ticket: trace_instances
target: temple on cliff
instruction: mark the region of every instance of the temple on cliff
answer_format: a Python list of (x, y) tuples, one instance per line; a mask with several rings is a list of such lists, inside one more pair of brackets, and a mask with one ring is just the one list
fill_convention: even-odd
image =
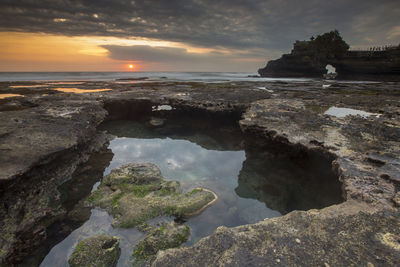
[(350, 46), (344, 41), (337, 30), (335, 30), (305, 41), (296, 41), (290, 54), (285, 54), (279, 59), (269, 61), (265, 67), (258, 70), (258, 73), (263, 77), (322, 77), (327, 72), (325, 67), (329, 64), (335, 67), (339, 78), (362, 78), (366, 77), (371, 78), (386, 78), (390, 77), (400, 79), (400, 45), (381, 48), (377, 48), (361, 51), (349, 50)]

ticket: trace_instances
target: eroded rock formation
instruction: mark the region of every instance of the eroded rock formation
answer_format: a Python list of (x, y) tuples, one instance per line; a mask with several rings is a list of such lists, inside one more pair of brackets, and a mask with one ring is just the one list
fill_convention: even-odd
[(387, 48), (377, 51), (349, 51), (349, 46), (343, 40), (337, 31), (332, 31), (306, 41), (296, 41), (290, 54), (284, 54), (281, 58), (274, 60), (270, 60), (265, 67), (258, 70), (258, 73), (263, 77), (316, 77), (321, 78), (327, 73), (326, 66), (329, 64), (335, 67), (338, 74), (337, 78), (350, 78), (355, 79), (359, 78), (380, 79), (391, 79), (400, 80), (400, 46)]

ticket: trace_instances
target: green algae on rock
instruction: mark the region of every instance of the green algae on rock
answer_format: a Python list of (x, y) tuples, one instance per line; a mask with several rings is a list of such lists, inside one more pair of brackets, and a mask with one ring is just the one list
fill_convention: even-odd
[(190, 230), (189, 226), (185, 225), (180, 225), (174, 222), (172, 222), (163, 224), (159, 227), (150, 231), (143, 240), (138, 243), (135, 248), (133, 252), (137, 264), (140, 264), (144, 262), (151, 262), (159, 250), (164, 250), (169, 248), (173, 248), (177, 247), (183, 243), (186, 242), (190, 234)]
[(96, 236), (87, 238), (78, 243), (75, 249), (68, 262), (71, 267), (96, 266), (113, 267), (117, 265), (120, 255), (121, 251), (119, 245), (119, 238), (104, 234)]
[(201, 188), (197, 188), (187, 193), (183, 192), (179, 183), (175, 181), (167, 181), (163, 180), (160, 170), (154, 164), (148, 163), (130, 163), (117, 168), (111, 171), (111, 173), (104, 177), (102, 182), (98, 189), (89, 196), (88, 201), (92, 205), (101, 207), (106, 210), (114, 216), (114, 220), (113, 225), (119, 227), (141, 227), (145, 224), (147, 220), (164, 215), (179, 217), (194, 216), (216, 201), (217, 195), (213, 192), (207, 189)]

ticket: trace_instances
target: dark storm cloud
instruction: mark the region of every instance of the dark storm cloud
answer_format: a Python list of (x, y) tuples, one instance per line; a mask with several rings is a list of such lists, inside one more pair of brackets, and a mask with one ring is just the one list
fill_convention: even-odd
[(324, 1), (254, 0), (245, 1), (233, 0), (169, 0), (137, 0), (133, 1), (123, 0), (46, 0), (42, 1), (30, 0), (0, 0), (0, 31), (17, 31), (40, 32), (70, 35), (92, 35), (126, 37), (143, 37), (182, 42), (205, 47), (223, 47), (241, 49), (249, 49), (258, 48), (288, 50), (295, 39), (306, 39), (310, 36), (337, 28), (351, 45), (359, 45), (368, 42), (377, 44), (396, 43), (400, 42), (400, 5), (398, 0), (353, 0)]

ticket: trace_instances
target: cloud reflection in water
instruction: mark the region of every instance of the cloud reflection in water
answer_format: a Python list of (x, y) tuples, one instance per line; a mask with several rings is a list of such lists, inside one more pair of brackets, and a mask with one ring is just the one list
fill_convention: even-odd
[(168, 138), (162, 139), (158, 138), (148, 139), (129, 138), (123, 137), (112, 140), (109, 148), (114, 152), (114, 157), (110, 165), (105, 172), (107, 174), (114, 168), (129, 162), (150, 162), (156, 164), (161, 170), (163, 175), (167, 179), (180, 181), (182, 185), (186, 190), (198, 186), (202, 186), (211, 189), (217, 193), (219, 197), (218, 202), (198, 216), (190, 219), (187, 223), (192, 229), (192, 239), (189, 243), (194, 242), (201, 237), (211, 234), (219, 225), (234, 226), (256, 222), (265, 218), (279, 216), (280, 213), (267, 208), (265, 204), (254, 199), (249, 199), (238, 197), (234, 190), (238, 185), (238, 176), (245, 158), (245, 151), (224, 151), (208, 150), (194, 143), (184, 140), (177, 140)]

